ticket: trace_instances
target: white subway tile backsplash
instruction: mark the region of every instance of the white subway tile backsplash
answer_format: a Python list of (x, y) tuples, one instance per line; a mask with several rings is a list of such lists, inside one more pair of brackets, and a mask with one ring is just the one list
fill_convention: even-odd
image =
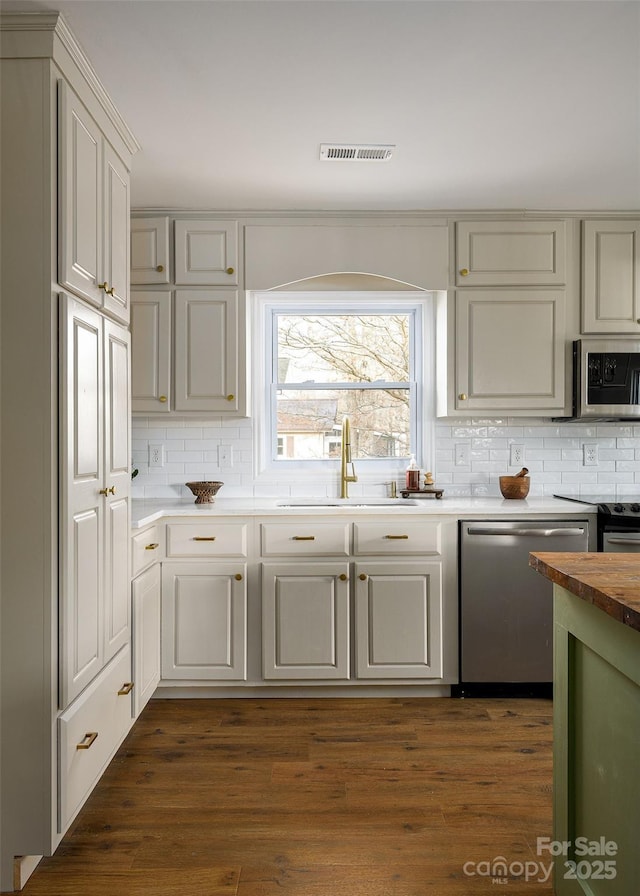
[[(640, 424), (559, 424), (536, 418), (464, 418), (434, 423), (434, 454), (423, 463), (432, 470), (436, 483), (446, 489), (446, 496), (499, 495), (498, 476), (514, 472), (509, 463), (509, 446), (514, 442), (524, 445), (525, 463), (531, 475), (531, 495), (549, 495), (559, 492), (585, 494), (595, 491), (611, 495), (640, 494)], [(197, 479), (217, 479), (223, 481), (225, 496), (329, 496), (337, 494), (337, 475), (301, 479), (293, 483), (286, 479), (267, 482), (254, 480), (252, 426), (251, 420), (169, 418), (161, 420), (135, 417), (132, 428), (132, 459), (140, 472), (132, 484), (134, 497), (187, 497), (192, 495), (183, 483)], [(386, 484), (377, 477), (369, 478), (359, 470), (360, 482), (351, 486), (351, 495), (385, 493)], [(162, 470), (148, 469), (148, 443), (164, 443), (166, 462)], [(582, 453), (583, 441), (597, 444), (599, 463), (594, 467), (584, 467)], [(218, 448), (222, 443), (233, 448), (233, 467), (221, 469), (218, 465)], [(461, 466), (455, 465), (455, 449), (458, 444), (466, 447), (470, 463)], [(404, 473), (397, 480), (402, 485)]]

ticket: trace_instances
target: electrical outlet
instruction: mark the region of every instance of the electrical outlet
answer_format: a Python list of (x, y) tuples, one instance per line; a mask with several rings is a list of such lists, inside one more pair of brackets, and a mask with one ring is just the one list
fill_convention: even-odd
[(518, 444), (510, 444), (510, 466), (522, 466), (524, 463), (524, 445)]
[(598, 466), (598, 443), (583, 443), (583, 466)]
[(233, 466), (233, 446), (221, 445), (218, 448), (218, 465), (220, 468)]
[(165, 462), (164, 445), (160, 444), (149, 444), (149, 451), (148, 466), (151, 468), (156, 468), (163, 467)]
[(468, 466), (470, 463), (470, 451), (469, 446), (465, 443), (457, 443), (455, 446), (455, 466)]

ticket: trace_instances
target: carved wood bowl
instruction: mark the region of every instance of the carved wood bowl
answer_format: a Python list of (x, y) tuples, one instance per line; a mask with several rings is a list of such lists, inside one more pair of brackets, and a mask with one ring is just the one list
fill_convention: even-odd
[(217, 481), (197, 481), (193, 482), (187, 482), (186, 485), (196, 497), (195, 504), (199, 504), (214, 503), (214, 497), (224, 483)]
[(528, 495), (530, 484), (530, 478), (526, 476), (522, 477), (510, 476), (501, 476), (499, 479), (500, 490), (504, 499), (524, 499)]

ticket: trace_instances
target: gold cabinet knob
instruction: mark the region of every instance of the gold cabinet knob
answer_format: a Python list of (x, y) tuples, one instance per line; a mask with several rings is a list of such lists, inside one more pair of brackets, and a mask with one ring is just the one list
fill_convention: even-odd
[(348, 580), (348, 576), (345, 574), (343, 573), (339, 575), (340, 582), (341, 581), (346, 581)]
[(230, 402), (234, 400), (235, 399), (235, 395), (233, 394), (229, 394), (226, 396), (226, 400)]
[(234, 577), (236, 581), (242, 581), (243, 577), (242, 574), (238, 573), (234, 575)]
[(469, 270), (465, 268), (464, 268), (460, 270), (460, 275), (464, 277), (468, 276), (469, 272)]
[(113, 296), (115, 291), (115, 287), (112, 286), (110, 289), (106, 290), (106, 294), (112, 296)]
[(108, 292), (108, 283), (106, 280), (105, 282), (98, 284), (98, 288), (103, 290), (106, 292)]
[(462, 401), (466, 401), (468, 396), (467, 395), (466, 393), (461, 393), (458, 395), (458, 399)]
[(109, 492), (107, 488), (102, 488), (104, 489), (100, 489), (98, 493), (101, 494), (99, 495), (107, 496)]
[(157, 265), (156, 270), (158, 272), (162, 272), (164, 271), (164, 267), (162, 264), (158, 264), (160, 265)]
[(158, 548), (159, 547), (159, 543), (151, 543), (145, 546), (145, 550), (154, 550)]
[(159, 401), (162, 403), (166, 403), (167, 401), (167, 396), (163, 395), (159, 396)]
[(226, 270), (226, 274), (230, 275), (234, 274), (235, 271), (233, 267), (228, 267)]
[(120, 696), (125, 696), (131, 693), (134, 687), (134, 682), (125, 682), (122, 686), (117, 693)]
[(358, 577), (361, 581), (365, 581), (367, 579), (367, 575), (365, 573), (361, 573)]
[(108, 494), (115, 495), (116, 489), (116, 488), (114, 485), (106, 490)]

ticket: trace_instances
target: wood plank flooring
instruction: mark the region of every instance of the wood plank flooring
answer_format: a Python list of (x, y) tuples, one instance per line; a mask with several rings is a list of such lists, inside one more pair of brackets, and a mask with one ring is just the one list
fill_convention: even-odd
[[(512, 896), (547, 896), (553, 892), (550, 880), (541, 883), (542, 867), (525, 880), (525, 862), (549, 861), (536, 855), (536, 838), (551, 835), (552, 703), (544, 700), (478, 699), (299, 699), (151, 700), (54, 856), (43, 861), (22, 892), (28, 896), (329, 896), (470, 896), (506, 892)], [(511, 872), (506, 886), (492, 882), (487, 865), (502, 855)]]

